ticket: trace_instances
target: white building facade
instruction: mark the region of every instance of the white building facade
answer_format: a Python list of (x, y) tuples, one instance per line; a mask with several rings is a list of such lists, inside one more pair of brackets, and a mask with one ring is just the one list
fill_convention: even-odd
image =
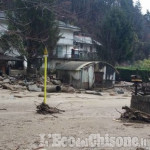
[(53, 56), (57, 58), (71, 58), (72, 56), (72, 50), (74, 46), (74, 32), (80, 31), (80, 28), (79, 28), (75, 26), (70, 25), (60, 21), (59, 22), (60, 38), (58, 42), (57, 43), (56, 49), (53, 52)]

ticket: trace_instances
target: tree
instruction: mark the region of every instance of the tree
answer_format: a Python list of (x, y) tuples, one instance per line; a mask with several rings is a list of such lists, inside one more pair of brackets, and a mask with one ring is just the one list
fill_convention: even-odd
[(43, 51), (45, 46), (48, 48), (49, 54), (51, 54), (51, 50), (53, 50), (59, 38), (59, 35), (58, 37), (59, 32), (52, 8), (53, 4), (53, 0), (36, 0), (32, 1), (28, 0), (13, 0), (12, 3), (11, 8), (9, 8), (9, 10), (7, 14), (7, 16), (9, 20), (8, 34), (15, 37), (17, 41), (18, 42), (22, 45), (26, 53), (28, 64), (28, 70), (30, 70), (31, 66), (33, 63), (33, 59), (40, 55), (43, 55)]
[(121, 9), (117, 7), (113, 7), (110, 12), (106, 17), (102, 25), (101, 32), (102, 30), (101, 38), (103, 46), (103, 51), (105, 55), (104, 54), (104, 59), (113, 64), (117, 63), (116, 62), (120, 63), (126, 60), (130, 60), (133, 54), (133, 48), (136, 35), (132, 27), (132, 25), (130, 21), (128, 21), (128, 19), (125, 13)]

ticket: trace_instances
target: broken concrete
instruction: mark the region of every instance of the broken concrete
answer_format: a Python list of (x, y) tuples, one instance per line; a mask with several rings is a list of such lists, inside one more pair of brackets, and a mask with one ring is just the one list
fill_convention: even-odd
[(99, 95), (101, 96), (103, 95), (99, 92), (93, 91), (85, 91), (86, 95), (87, 94)]
[(37, 92), (41, 92), (43, 90), (40, 88), (36, 86), (38, 85), (35, 84), (33, 85), (28, 85), (28, 90), (30, 91)]
[(61, 91), (67, 93), (75, 93), (76, 91), (73, 87), (69, 86), (61, 86)]
[(10, 79), (5, 79), (4, 78), (3, 83), (10, 83)]

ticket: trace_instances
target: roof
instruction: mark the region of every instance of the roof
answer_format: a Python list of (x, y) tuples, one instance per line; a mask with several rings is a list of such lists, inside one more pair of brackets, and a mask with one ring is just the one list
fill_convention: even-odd
[(58, 21), (58, 27), (62, 29), (68, 29), (76, 31), (80, 31), (80, 28), (76, 26), (71, 25), (61, 21)]
[(0, 54), (0, 62), (1, 60), (4, 61), (21, 61), (21, 59), (18, 59), (18, 58), (5, 55)]
[(106, 62), (100, 61), (96, 61), (95, 64), (104, 64), (109, 66), (113, 69), (114, 69), (116, 73), (118, 73), (117, 69), (113, 66), (110, 64)]
[(92, 40), (92, 38), (87, 36), (85, 36), (75, 35), (74, 37), (74, 41), (78, 43), (89, 44), (95, 44), (99, 46), (103, 45), (99, 42), (95, 40)]
[(74, 37), (74, 41), (78, 43), (92, 44), (93, 44), (92, 39), (91, 37), (81, 36), (75, 35)]
[(56, 68), (56, 70), (61, 70), (72, 71), (76, 71), (80, 70), (86, 66), (91, 65), (89, 64), (93, 64), (93, 62), (89, 62), (77, 61), (70, 61), (70, 62), (60, 65), (59, 64)]

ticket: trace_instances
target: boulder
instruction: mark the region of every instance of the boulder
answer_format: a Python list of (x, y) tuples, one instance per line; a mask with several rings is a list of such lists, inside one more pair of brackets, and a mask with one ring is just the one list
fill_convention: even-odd
[(115, 90), (117, 94), (124, 94), (124, 93), (123, 89), (120, 88), (116, 88)]
[(0, 81), (3, 81), (4, 79), (1, 75), (0, 77)]
[(10, 79), (5, 79), (4, 78), (3, 83), (10, 83)]
[(28, 85), (28, 89), (29, 91), (40, 92), (42, 91), (42, 89), (36, 86), (38, 85), (35, 84), (33, 85)]
[(62, 84), (60, 80), (51, 80), (51, 82), (55, 85), (61, 85)]
[(12, 85), (5, 83), (7, 84), (4, 84), (2, 85), (3, 89), (14, 90), (14, 87), (13, 89)]
[(71, 93), (75, 93), (76, 91), (73, 87), (69, 86), (63, 86), (61, 87), (62, 91), (61, 89), (62, 92)]

